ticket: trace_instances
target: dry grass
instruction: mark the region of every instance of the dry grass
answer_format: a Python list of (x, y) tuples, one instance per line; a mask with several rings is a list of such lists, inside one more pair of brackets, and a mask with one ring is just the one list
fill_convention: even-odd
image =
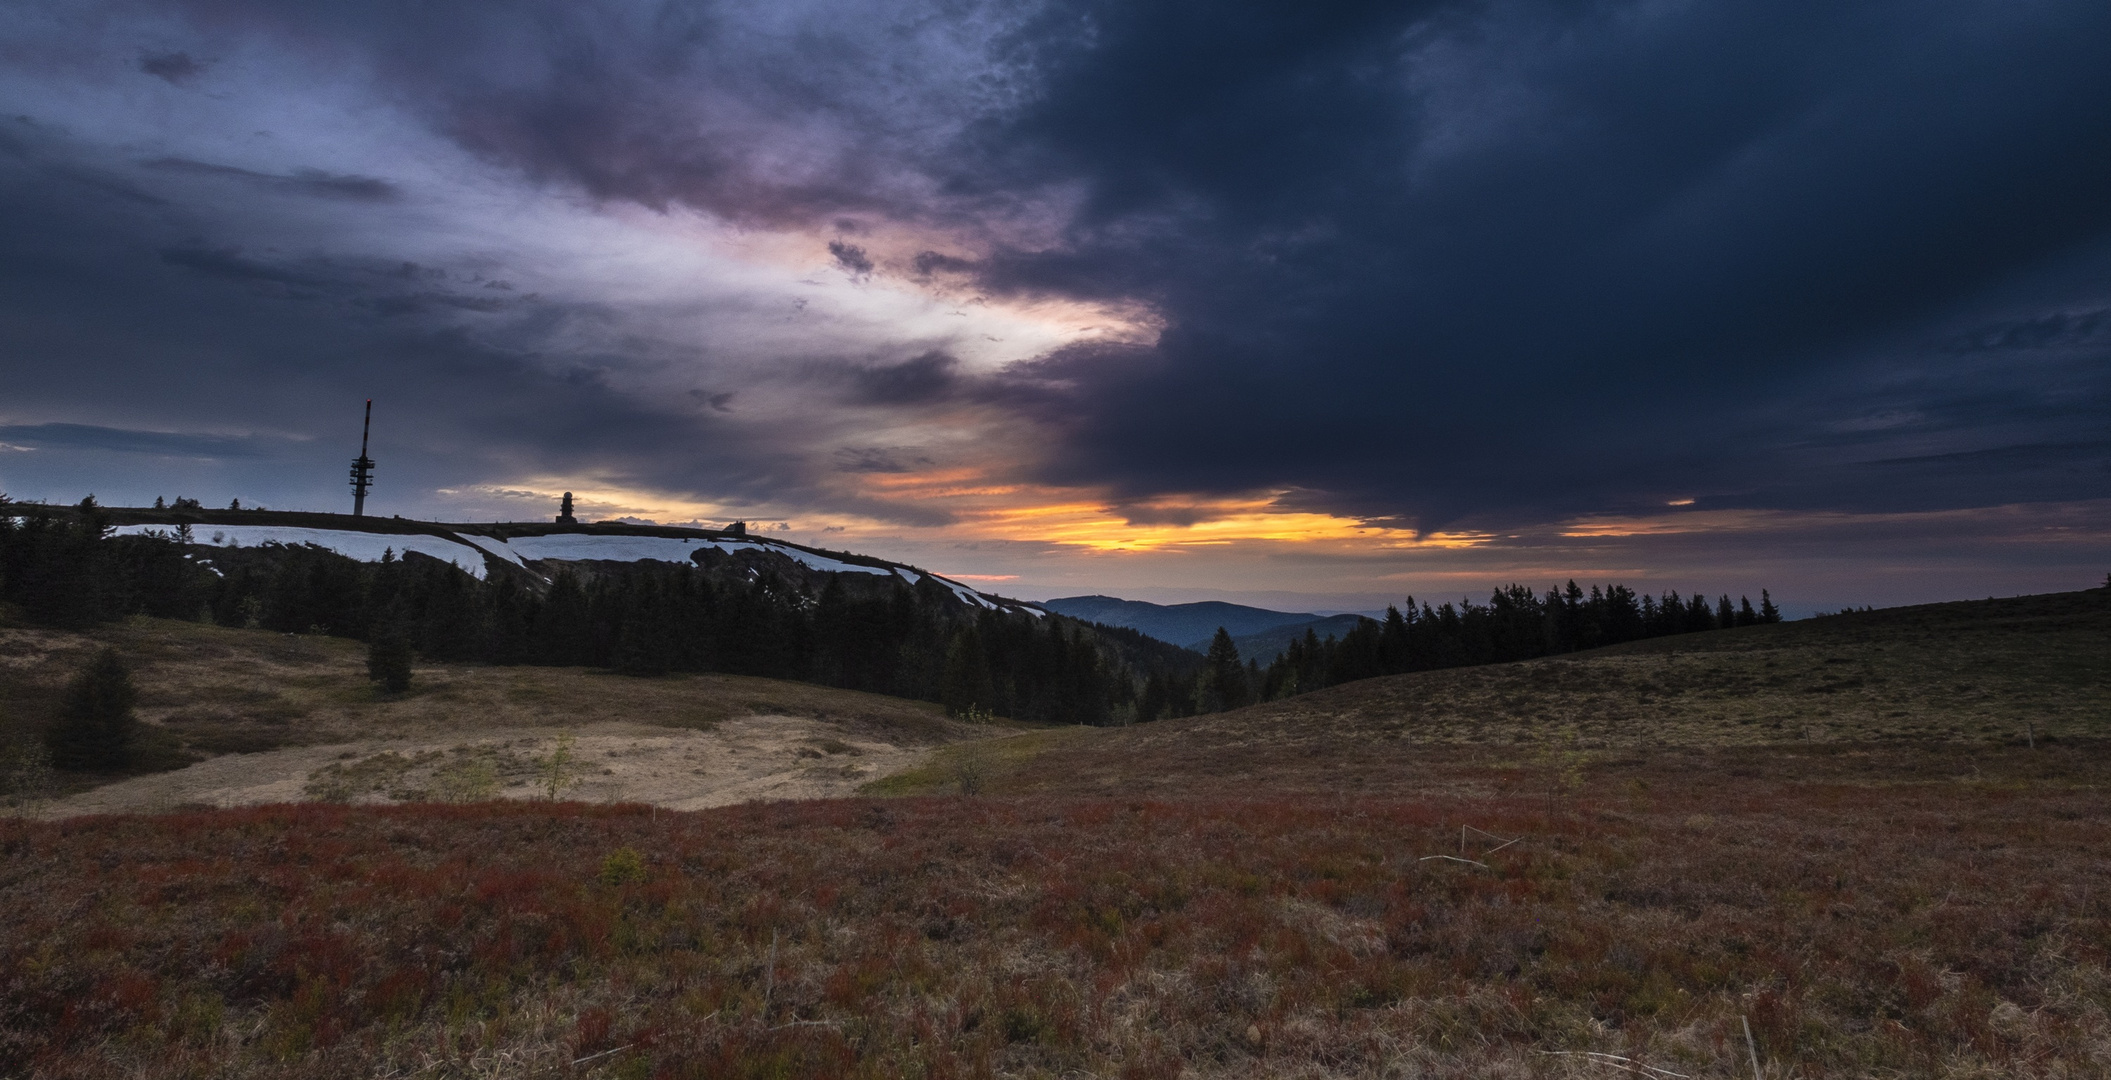
[[(2111, 589), (1910, 608), (1648, 641), (1550, 659), (1377, 678), (1242, 710), (1095, 733), (1089, 740), (1023, 742), (999, 757), (990, 790), (1047, 792), (1174, 791), (1229, 793), (1257, 786), (1277, 791), (1412, 791), (1458, 764), (1524, 767), (1567, 754), (1583, 767), (1669, 750), (1719, 757), (1740, 747), (1763, 760), (1790, 754), (1822, 759), (1941, 744), (1980, 749), (2062, 739), (2111, 737)], [(1962, 769), (1970, 755), (1936, 755)]]
[(1030, 768), (1033, 762), (1053, 750), (1090, 743), (1100, 729), (1072, 726), (1021, 731), (987, 740), (958, 743), (936, 749), (917, 767), (869, 782), (860, 789), (861, 794), (885, 796), (921, 795), (960, 792), (964, 776), (975, 776), (977, 786), (985, 787), (1000, 777), (1013, 777)]
[(382, 694), (366, 679), (364, 645), (334, 638), (233, 629), (169, 620), (135, 618), (84, 635), (0, 624), (0, 738), (29, 739), (50, 718), (65, 682), (102, 644), (116, 647), (133, 666), (140, 697), (139, 714), (148, 726), (146, 769), (174, 767), (201, 757), (376, 739), (445, 739), (464, 733), (580, 727), (614, 721), (702, 730), (743, 715), (781, 715), (822, 720), (899, 745), (929, 745), (972, 733), (932, 704), (798, 683), (731, 675), (679, 675), (642, 679), (579, 668), (495, 667), (420, 664), (411, 691), (397, 698)]
[(1433, 743), (1529, 742), (1551, 728), (1572, 728), (1586, 744), (1610, 746), (1711, 746), (1810, 741), (1957, 740), (1969, 742), (2024, 740), (2027, 728), (2037, 735), (2111, 735), (2111, 589), (1897, 609), (1647, 641), (1559, 658), (1370, 680), (1253, 709), (1234, 723), (1247, 730), (1285, 733), (1301, 729)]

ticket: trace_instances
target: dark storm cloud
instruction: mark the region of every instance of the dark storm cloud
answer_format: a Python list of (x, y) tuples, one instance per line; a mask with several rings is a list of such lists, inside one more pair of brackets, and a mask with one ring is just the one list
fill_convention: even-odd
[(875, 264), (863, 248), (840, 241), (831, 241), (828, 245), (828, 251), (839, 267), (846, 272), (856, 276), (870, 275), (875, 270)]
[(31, 450), (58, 449), (79, 449), (162, 456), (216, 459), (258, 457), (270, 451), (269, 444), (281, 441), (247, 436), (224, 436), (130, 430), (90, 425), (54, 423), (50, 424), (0, 426), (0, 441)]
[[(1002, 391), (1069, 434), (1040, 477), (1144, 494), (1289, 486), (1344, 513), (1439, 522), (1472, 515), (1535, 516), (1649, 504), (1679, 493), (1846, 506), (1883, 492), (1866, 470), (1796, 452), (1846, 396), (1893, 373), (1943, 365), (1933, 334), (2013, 282), (2111, 237), (2111, 66), (2100, 63), (2111, 10), (2080, 1), (2016, 9), (1960, 4), (1750, 2), (1671, 8), (1631, 4), (1255, 3), (1228, 9), (1108, 1), (1046, 4), (998, 38), (994, 56), (1031, 86), (922, 155), (925, 129), (874, 110), (876, 83), (912, 92), (885, 50), (813, 23), (801, 66), (766, 71), (784, 53), (710, 5), (663, 5), (632, 21), (553, 13), (541, 32), (490, 37), (533, 54), (532, 76), (498, 75), (486, 51), (440, 47), (450, 32), (485, 41), (490, 19), (446, 6), (369, 31), (381, 38), (444, 31), (388, 61), (397, 78), (431, 87), (444, 126), (475, 151), (606, 198), (696, 206), (743, 220), (820, 224), (848, 210), (939, 224), (1066, 184), (1083, 196), (1055, 244), (993, 244), (985, 257), (918, 256), (915, 273), (969, 273), (994, 292), (1149, 301), (1169, 325), (1149, 364), (1006, 382)], [(1954, 453), (2034, 423), (2044, 446), (2069, 446), (2111, 400), (2105, 376), (2082, 376), (2049, 418), (2032, 370), (1969, 373), (2015, 410), (1947, 431)], [(2005, 300), (2016, 335), (2086, 345), (2097, 330), (2058, 321), (2102, 304), (2102, 254), (2067, 279)], [(951, 391), (941, 370), (911, 365), (859, 377), (862, 401), (906, 405)], [(825, 166), (772, 174), (772, 142), (800, 147)], [(854, 275), (877, 269), (866, 248), (838, 240), (830, 251)], [(936, 186), (884, 183), (907, 169)], [(1894, 386), (1892, 408), (1928, 405)], [(1987, 498), (1976, 483), (1947, 498)], [(786, 122), (748, 126), (769, 109)]]
[(366, 202), (384, 202), (398, 200), (402, 194), (394, 185), (374, 177), (332, 174), (323, 170), (303, 169), (288, 175), (271, 174), (225, 165), (171, 157), (143, 162), (145, 168), (158, 171), (233, 180), (266, 189), (311, 196)]
[(942, 352), (932, 351), (897, 363), (849, 369), (849, 377), (854, 400), (862, 404), (898, 406), (924, 404), (944, 399), (956, 389), (959, 381), (956, 375), (957, 359)]
[(971, 260), (927, 250), (917, 254), (912, 262), (916, 274), (921, 277), (928, 277), (940, 273), (970, 273), (976, 269), (976, 264)]
[(183, 85), (198, 77), (210, 66), (210, 61), (201, 61), (184, 52), (148, 53), (141, 55), (138, 62), (139, 70), (145, 73), (165, 80), (174, 85)]
[(866, 447), (862, 448), (841, 448), (835, 454), (837, 471), (853, 473), (887, 473), (898, 474), (911, 472), (916, 468), (932, 465), (934, 461), (914, 448), (886, 447)]
[(320, 283), (314, 276), (276, 265), (244, 257), (238, 247), (175, 246), (163, 249), (159, 254), (163, 261), (205, 276), (233, 281), (309, 287)]
[[(290, 7), (215, 0), (209, 22), (275, 34), (292, 49), (356, 53), (395, 100), (484, 161), (563, 190), (838, 238), (827, 250), (850, 275), (886, 275), (892, 256), (857, 221), (892, 223), (916, 234), (906, 270), (1000, 300), (1063, 297), (1148, 304), (1167, 329), (1152, 347), (1077, 347), (994, 374), (970, 375), (939, 351), (896, 364), (829, 369), (852, 404), (890, 409), (969, 400), (1043, 425), (1052, 439), (1036, 479), (1111, 488), (1123, 505), (1153, 506), (1152, 495), (1288, 489), (1287, 506), (1426, 525), (1648, 508), (1678, 497), (1718, 506), (1910, 509), (2098, 496), (2111, 395), (2111, 156), (2111, 7), (2080, 0), (2021, 5), (1745, 0), (1705, 5), (1412, 2), (1185, 4), (1090, 0), (920, 8), (853, 5), (744, 10), (730, 3), (322, 3)], [(226, 287), (281, 288), (401, 322), (490, 302), (443, 289), (379, 289), (350, 270), (269, 258), (194, 230), (157, 231), (160, 268)], [(516, 446), (544, 459), (605, 451), (680, 484), (682, 455), (651, 456), (635, 437), (709, 438), (636, 419), (612, 392), (581, 414), (625, 431), (547, 422), (558, 377), (532, 376)], [(345, 202), (401, 200), (398, 189), (363, 175), (256, 172), (170, 157), (157, 170)], [(173, 83), (196, 77), (198, 62), (171, 52), (140, 67)], [(799, 471), (753, 447), (759, 476), (792, 483)], [(243, 337), (261, 343), (295, 317), (272, 309)], [(980, 21), (990, 29), (962, 45), (929, 34)], [(54, 252), (83, 290), (116, 286)], [(331, 340), (322, 317), (296, 333)]]
[[(386, 319), (368, 317), (413, 281), (431, 284), (442, 275), (404, 262), (292, 259), (188, 240), (210, 226), (173, 204), (112, 200), (102, 186), (77, 182), (95, 171), (61, 140), (45, 137), (0, 164), (0, 307), (7, 392), (0, 408), (11, 450), (0, 464), (0, 489), (16, 497), (74, 499), (91, 489), (113, 499), (120, 482), (145, 485), (141, 498), (167, 487), (221, 503), (231, 494), (277, 506), (334, 505), (347, 455), (357, 452), (360, 402), (375, 398), (375, 456), (383, 463), (377, 498), (393, 511), (446, 485), (473, 486), (496, 478), (593, 471), (739, 501), (802, 488), (827, 465), (693, 423), (693, 409), (673, 409), (612, 387), (588, 357), (565, 358), (541, 342), (518, 347), (413, 313)], [(143, 454), (221, 464), (217, 470), (160, 465), (143, 471), (126, 460)], [(429, 309), (457, 310), (476, 295), (430, 294)], [(519, 296), (512, 303), (547, 307), (548, 322), (573, 316), (564, 306)], [(263, 432), (244, 436), (197, 434), (216, 430)], [(65, 419), (24, 424), (24, 416)]]
[[(1135, 489), (1229, 489), (1275, 481), (1331, 490), (1365, 513), (1407, 507), (1435, 520), (1479, 511), (1559, 512), (1698, 487), (1801, 483), (1772, 452), (1799, 432), (1747, 406), (1827, 393), (1828, 371), (1863, 345), (2105, 236), (2111, 213), (2111, 75), (2086, 44), (2111, 30), (2106, 11), (2077, 3), (2006, 25), (1982, 9), (1774, 4), (1646, 11), (1514, 7), (1421, 22), (1406, 8), (1254, 9), (1218, 24), (1163, 5), (1103, 9), (1095, 46), (1050, 63), (1050, 93), (1012, 128), (1021, 160), (1063, 162), (1094, 185), (1071, 250), (1009, 257), (1001, 284), (1085, 291), (1081, 282), (1145, 277), (1173, 319), (1155, 373), (1079, 386), (1073, 447), (1052, 474), (1062, 480), (1110, 477)], [(2081, 386), (2066, 423), (2105, 415), (2106, 381)], [(2029, 373), (1981, 373), (1980, 380), (2028, 390)]]

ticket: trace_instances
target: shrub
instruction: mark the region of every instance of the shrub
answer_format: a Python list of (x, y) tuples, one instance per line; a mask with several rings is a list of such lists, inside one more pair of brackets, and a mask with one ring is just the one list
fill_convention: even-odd
[(570, 732), (564, 732), (557, 737), (549, 753), (537, 757), (533, 760), (538, 772), (537, 786), (541, 788), (546, 799), (554, 801), (562, 794), (578, 786), (581, 781), (577, 774), (574, 750), (575, 738)]
[(114, 649), (105, 648), (70, 682), (59, 717), (46, 734), (53, 765), (68, 770), (122, 769), (129, 761), (138, 723), (132, 711), (137, 695), (131, 683), (129, 670)]
[(645, 880), (647, 874), (642, 856), (636, 849), (627, 846), (616, 849), (606, 856), (601, 865), (597, 876), (599, 881), (605, 885), (616, 886)]
[(950, 771), (961, 795), (975, 795), (980, 793), (986, 785), (990, 771), (990, 764), (986, 750), (979, 742), (970, 742), (961, 745), (954, 750), (950, 764)]
[(0, 744), (0, 806), (26, 804), (50, 797), (56, 789), (49, 755), (44, 746), (31, 742)]
[(434, 783), (442, 800), (454, 803), (465, 803), (485, 801), (496, 796), (500, 786), (496, 766), (489, 760), (478, 759), (458, 762), (436, 769), (433, 775)]

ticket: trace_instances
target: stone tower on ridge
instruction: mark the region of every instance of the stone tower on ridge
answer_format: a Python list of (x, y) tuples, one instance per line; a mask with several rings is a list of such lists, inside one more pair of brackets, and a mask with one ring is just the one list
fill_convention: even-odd
[(557, 524), (577, 524), (573, 506), (573, 494), (567, 490), (563, 495), (559, 514), (554, 518)]

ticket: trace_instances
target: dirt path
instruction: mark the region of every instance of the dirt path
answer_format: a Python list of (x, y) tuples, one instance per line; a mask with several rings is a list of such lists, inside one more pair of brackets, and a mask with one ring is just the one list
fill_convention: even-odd
[[(447, 740), (386, 738), (222, 756), (177, 771), (135, 778), (45, 804), (36, 816), (67, 817), (86, 814), (161, 811), (185, 805), (235, 806), (322, 799), (363, 803), (545, 796), (554, 777), (565, 799), (651, 803), (675, 809), (695, 809), (748, 801), (844, 797), (869, 780), (910, 767), (929, 755), (929, 747), (899, 747), (824, 721), (766, 714), (727, 720), (703, 731), (611, 722), (572, 729), (510, 727), (485, 733), (455, 732)], [(549, 763), (569, 734), (569, 762), (553, 771)]]

